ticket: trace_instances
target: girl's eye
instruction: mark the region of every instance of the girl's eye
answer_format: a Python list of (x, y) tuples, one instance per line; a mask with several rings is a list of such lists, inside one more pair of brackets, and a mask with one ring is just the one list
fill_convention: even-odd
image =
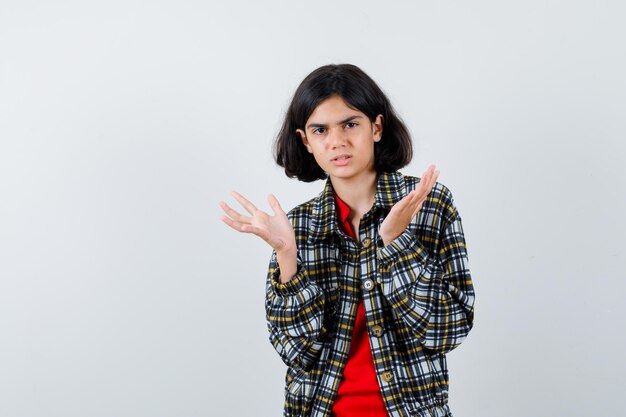
[(320, 130), (322, 130), (325, 128), (315, 128), (313, 131), (314, 134), (321, 133)]
[(345, 124), (347, 125), (345, 126), (350, 127), (355, 127), (357, 124), (353, 122), (349, 122)]

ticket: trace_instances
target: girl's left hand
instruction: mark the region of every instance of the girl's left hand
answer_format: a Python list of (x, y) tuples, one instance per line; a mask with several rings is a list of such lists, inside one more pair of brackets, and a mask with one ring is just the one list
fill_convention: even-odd
[(435, 165), (430, 165), (428, 169), (423, 174), (417, 188), (395, 204), (394, 205), (380, 227), (380, 235), (385, 246), (402, 234), (408, 225), (420, 210), (426, 198), (430, 192), (439, 175), (439, 171), (435, 169)]

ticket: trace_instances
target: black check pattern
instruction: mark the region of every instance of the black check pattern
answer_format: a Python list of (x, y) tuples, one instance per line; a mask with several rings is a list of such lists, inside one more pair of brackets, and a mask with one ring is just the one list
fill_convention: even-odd
[(286, 365), (284, 417), (329, 417), (347, 358), (359, 299), (364, 302), (369, 339), (380, 388), (390, 417), (438, 417), (451, 416), (448, 404), (448, 372), (445, 354), (459, 345), (467, 336), (473, 325), (475, 296), (469, 269), (466, 246), (460, 217), (449, 188), (436, 181), (418, 214), (402, 235), (384, 247), (379, 234), (380, 225), (393, 205), (415, 188), (421, 179), (396, 172), (383, 172), (378, 175), (375, 205), (360, 220), (357, 242), (347, 235), (339, 225), (330, 178), (320, 195), (292, 209), (288, 214), (295, 230), (298, 253), (298, 271), (292, 280), (283, 284), (279, 281), (280, 272), (275, 251), (271, 255), (267, 277), (265, 305), (270, 341)]

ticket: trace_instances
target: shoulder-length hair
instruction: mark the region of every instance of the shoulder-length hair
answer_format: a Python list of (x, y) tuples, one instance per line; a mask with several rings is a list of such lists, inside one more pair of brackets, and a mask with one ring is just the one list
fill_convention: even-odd
[(299, 181), (308, 182), (327, 178), (327, 175), (317, 163), (312, 154), (308, 152), (295, 130), (304, 129), (306, 122), (317, 106), (324, 100), (333, 96), (341, 96), (348, 105), (363, 113), (373, 122), (378, 114), (383, 114), (382, 139), (374, 144), (375, 169), (378, 173), (383, 172), (396, 171), (409, 164), (412, 158), (412, 143), (408, 129), (394, 110), (389, 100), (376, 83), (357, 66), (349, 64), (332, 64), (317, 68), (304, 79), (298, 87), (286, 112), (283, 123), (274, 143), (274, 159), (279, 166), (284, 167), (286, 175), (290, 178), (297, 177)]

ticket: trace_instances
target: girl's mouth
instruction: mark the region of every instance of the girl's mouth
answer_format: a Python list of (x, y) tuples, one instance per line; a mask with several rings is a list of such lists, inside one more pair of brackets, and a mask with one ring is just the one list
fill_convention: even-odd
[(345, 165), (350, 161), (352, 157), (349, 155), (341, 155), (331, 160), (332, 163), (336, 165), (341, 166)]

